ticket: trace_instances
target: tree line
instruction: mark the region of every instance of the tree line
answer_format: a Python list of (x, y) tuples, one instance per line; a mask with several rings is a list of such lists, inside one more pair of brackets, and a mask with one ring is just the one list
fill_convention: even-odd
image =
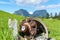
[(56, 19), (60, 19), (60, 11), (58, 14), (56, 11), (53, 17), (53, 13), (48, 14), (50, 13), (48, 13), (46, 14), (46, 18), (51, 18)]

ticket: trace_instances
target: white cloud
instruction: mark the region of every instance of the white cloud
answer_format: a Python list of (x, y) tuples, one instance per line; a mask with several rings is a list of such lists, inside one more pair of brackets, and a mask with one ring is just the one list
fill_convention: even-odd
[(49, 5), (48, 4), (47, 8), (55, 8), (60, 7), (60, 3), (57, 4)]
[(12, 4), (16, 2), (13, 0), (9, 0), (9, 2), (4, 1), (0, 1), (0, 4)]
[(29, 12), (29, 14), (33, 14), (33, 12)]
[[(24, 5), (30, 6), (31, 4), (32, 9), (34, 7), (36, 11), (36, 9), (37, 9), (41, 10), (39, 9), (44, 9), (55, 8), (60, 7), (60, 3), (56, 4), (52, 4), (45, 6), (47, 5), (41, 5), (41, 3), (44, 3), (50, 1), (48, 0), (9, 0), (9, 2), (0, 1), (0, 4), (10, 4), (14, 3), (18, 5), (23, 6), (23, 5), (26, 6)], [(34, 6), (35, 4), (37, 6)]]
[(29, 4), (34, 5), (35, 5), (46, 2), (49, 0), (15, 0), (17, 5), (28, 5), (26, 4), (31, 5)]
[(53, 4), (45, 6), (46, 5), (41, 5), (34, 7), (39, 10), (42, 9), (51, 9), (55, 8), (60, 7), (60, 3), (56, 4)]
[(8, 2), (0, 1), (0, 4), (10, 4), (10, 2)]
[(1, 1), (0, 0), (0, 4), (10, 4), (14, 3), (21, 6), (26, 5), (34, 5), (32, 6), (37, 5), (38, 5), (42, 3), (48, 2), (48, 0), (9, 0), (9, 2)]

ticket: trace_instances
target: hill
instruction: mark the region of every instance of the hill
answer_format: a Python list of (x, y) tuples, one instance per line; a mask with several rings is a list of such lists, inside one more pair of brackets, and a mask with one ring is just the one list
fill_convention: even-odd
[[(8, 27), (8, 23), (7, 25), (8, 21), (8, 20), (10, 17), (13, 21), (13, 19), (17, 19), (18, 21), (18, 25), (20, 21), (21, 22), (25, 17), (16, 15), (15, 14), (11, 14), (7, 12), (1, 11), (0, 9), (0, 40), (13, 40), (12, 36), (11, 32), (12, 34), (12, 29), (11, 31)], [(49, 37), (54, 38), (56, 40), (60, 40), (60, 20), (54, 19), (41, 19), (46, 25), (48, 29), (48, 31), (50, 31)], [(39, 17), (39, 19), (40, 19), (40, 18)]]
[(41, 17), (46, 17), (46, 14), (49, 13), (45, 10), (36, 10), (35, 12), (34, 10), (33, 16), (36, 17), (40, 16)]
[(26, 10), (22, 9), (15, 11), (14, 15), (15, 14), (25, 16), (29, 16), (30, 15)]
[(48, 30), (50, 33), (49, 32), (49, 37), (54, 38), (56, 40), (60, 40), (60, 20), (54, 19), (43, 19), (42, 21), (45, 23), (48, 29)]
[(0, 40), (13, 40), (12, 36), (12, 32), (8, 27), (8, 20), (10, 17), (13, 21), (13, 19), (17, 19), (19, 22), (23, 20), (21, 19), (25, 19), (24, 18), (23, 16), (20, 16), (8, 13), (9, 12), (5, 12), (0, 10)]
[(37, 10), (32, 13), (34, 14), (28, 14), (30, 13), (26, 11), (28, 10), (21, 9), (16, 11), (15, 12), (14, 14), (25, 16), (28, 17), (26, 16), (34, 17), (38, 17), (38, 16), (42, 17), (46, 17), (46, 14), (49, 13), (45, 10)]

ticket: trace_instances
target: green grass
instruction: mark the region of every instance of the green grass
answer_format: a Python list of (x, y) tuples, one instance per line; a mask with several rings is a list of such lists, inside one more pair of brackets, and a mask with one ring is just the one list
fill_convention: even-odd
[[(10, 14), (6, 12), (2, 11), (0, 11), (0, 40), (13, 40), (12, 35), (12, 30), (8, 28), (8, 20), (10, 17), (13, 21), (13, 19), (17, 19), (18, 21), (18, 26), (19, 24), (25, 17), (16, 15), (14, 14)], [(60, 20), (54, 19), (50, 20), (52, 19), (42, 19), (42, 20), (46, 25), (48, 29), (48, 31), (50, 31), (49, 37), (54, 38), (57, 40), (60, 40), (60, 26), (59, 22), (60, 24)]]
[(60, 40), (60, 20), (54, 19), (43, 19), (43, 21), (46, 25), (48, 29), (48, 31), (50, 31), (49, 37), (53, 38), (57, 40)]
[(12, 30), (8, 28), (8, 20), (10, 17), (13, 21), (13, 19), (17, 19), (19, 22), (18, 23), (22, 21), (24, 18), (23, 16), (19, 16), (7, 13), (8, 12), (0, 11), (0, 40), (13, 40), (12, 35)]

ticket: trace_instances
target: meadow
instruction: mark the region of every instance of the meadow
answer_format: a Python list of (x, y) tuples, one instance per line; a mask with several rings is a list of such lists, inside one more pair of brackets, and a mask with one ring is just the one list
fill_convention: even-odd
[(7, 13), (8, 12), (0, 11), (0, 40), (13, 40), (12, 33), (12, 29), (9, 29), (8, 24), (8, 20), (10, 17), (13, 21), (13, 19), (17, 19), (19, 21), (18, 24), (25, 18), (23, 16), (19, 16)]
[[(13, 19), (17, 19), (18, 21), (18, 26), (19, 24), (25, 17), (16, 15), (14, 14), (10, 14), (6, 12), (2, 11), (0, 11), (0, 40), (13, 40), (12, 35), (12, 30), (8, 28), (8, 20), (10, 17), (13, 21)], [(50, 32), (49, 35), (50, 38), (54, 38), (56, 40), (60, 40), (60, 20), (54, 19), (41, 19), (47, 27), (49, 32)], [(39, 19), (40, 19), (40, 18), (39, 17)]]
[(50, 38), (54, 38), (56, 40), (60, 40), (60, 20), (54, 19), (43, 19), (43, 21), (47, 27), (49, 32), (50, 32), (49, 35)]

